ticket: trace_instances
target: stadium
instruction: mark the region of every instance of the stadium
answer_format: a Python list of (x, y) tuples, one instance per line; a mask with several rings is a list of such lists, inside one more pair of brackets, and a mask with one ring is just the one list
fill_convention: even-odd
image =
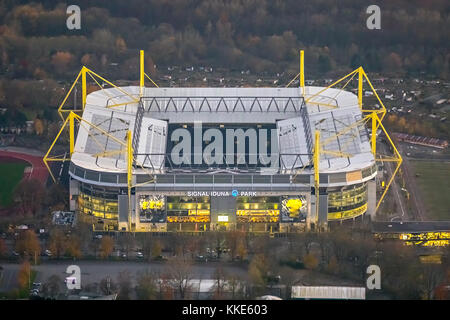
[[(141, 51), (140, 86), (116, 86), (84, 66), (74, 83), (81, 79), (83, 99), (82, 110), (63, 110), (65, 99), (59, 108), (65, 122), (44, 160), (47, 165), (52, 161), (65, 161), (67, 157), (51, 157), (51, 151), (57, 139), (68, 127), (70, 146), (70, 207), (99, 230), (146, 232), (198, 232), (218, 230), (234, 230), (277, 233), (327, 228), (330, 223), (374, 215), (394, 176), (383, 190), (377, 191), (378, 162), (383, 160), (401, 163), (401, 158), (392, 143), (393, 157), (385, 159), (378, 155), (376, 146), (377, 134), (385, 134), (392, 144), (381, 122), (386, 111), (363, 69), (359, 68), (327, 87), (305, 86), (302, 50), (298, 77), (299, 87), (284, 87), (265, 88), (145, 87), (145, 77), (151, 79), (143, 70), (143, 52)], [(372, 88), (380, 104), (370, 110), (362, 104), (364, 82)], [(86, 94), (86, 76), (108, 83), (109, 87)], [(354, 77), (358, 82), (356, 94), (344, 88)], [(342, 88), (337, 88), (338, 83), (345, 84)]]

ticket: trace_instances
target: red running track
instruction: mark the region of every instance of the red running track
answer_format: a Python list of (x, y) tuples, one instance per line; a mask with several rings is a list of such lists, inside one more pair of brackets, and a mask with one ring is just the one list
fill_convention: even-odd
[(25, 179), (36, 179), (45, 185), (48, 177), (48, 171), (41, 157), (34, 156), (22, 153), (7, 151), (0, 151), (0, 158), (8, 158), (19, 159), (28, 162), (33, 168), (29, 171), (25, 171), (24, 176)]

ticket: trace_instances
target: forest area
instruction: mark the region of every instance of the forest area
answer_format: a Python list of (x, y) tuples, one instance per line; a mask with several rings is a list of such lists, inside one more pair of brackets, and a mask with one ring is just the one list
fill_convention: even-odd
[(450, 55), (449, 51), (450, 3), (445, 0), (424, 1), (416, 0), (376, 1), (381, 8), (381, 30), (369, 30), (366, 25), (368, 3), (355, 0), (282, 1), (256, 0), (184, 0), (72, 1), (81, 8), (81, 30), (69, 30), (66, 26), (68, 2), (5, 0), (0, 3), (0, 107), (7, 109), (6, 116), (1, 116), (0, 124), (21, 123), (37, 114), (29, 110), (39, 110), (39, 116), (47, 120), (56, 120), (55, 110), (64, 95), (64, 89), (84, 65), (110, 79), (136, 80), (138, 73), (138, 49), (146, 50), (146, 69), (154, 77), (168, 66), (208, 66), (230, 70), (249, 70), (253, 73), (270, 73), (285, 72), (293, 77), (298, 71), (298, 49), (304, 49), (309, 75), (323, 77), (327, 74), (341, 74), (362, 65), (366, 71), (389, 75), (418, 76), (445, 80), (449, 78)]

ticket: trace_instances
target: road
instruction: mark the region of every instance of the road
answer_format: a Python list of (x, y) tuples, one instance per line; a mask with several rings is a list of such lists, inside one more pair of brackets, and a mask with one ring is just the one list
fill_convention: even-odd
[[(393, 192), (395, 198), (397, 203), (400, 210), (397, 215), (390, 219), (392, 220), (399, 218), (403, 221), (409, 219), (406, 209), (406, 204), (404, 203), (405, 199), (399, 190), (399, 187), (395, 178), (394, 179), (391, 184), (389, 192)], [(386, 184), (392, 176), (394, 169), (395, 171), (396, 162), (384, 162), (384, 166), (387, 172), (387, 179)], [(379, 143), (379, 147), (381, 152), (386, 155), (390, 153), (385, 143)]]
[[(33, 270), (37, 271), (35, 282), (45, 283), (50, 276), (57, 275), (63, 280), (68, 276), (65, 272), (67, 267), (72, 264), (80, 266), (81, 272), (81, 284), (97, 283), (108, 277), (116, 281), (120, 272), (125, 271), (129, 271), (133, 285), (136, 280), (136, 274), (139, 272), (149, 271), (159, 273), (167, 272), (171, 263), (153, 263), (125, 261), (65, 261), (63, 262), (46, 262), (36, 266), (32, 266)], [(192, 279), (213, 279), (216, 268), (220, 265), (227, 274), (233, 274), (243, 278), (247, 278), (247, 270), (241, 267), (225, 264), (222, 262), (210, 262), (206, 263), (197, 263), (192, 266)], [(17, 286), (17, 274), (20, 268), (20, 264), (2, 263), (3, 271), (3, 279), (0, 284), (0, 292), (8, 292)]]
[(403, 172), (403, 176), (405, 181), (405, 185), (410, 195), (410, 198), (415, 209), (416, 216), (416, 220), (420, 220), (423, 221), (426, 216), (426, 211), (422, 196), (420, 190), (419, 190), (414, 176), (415, 174), (414, 169), (409, 162), (409, 158), (404, 155), (408, 154), (404, 150), (405, 145), (399, 143), (398, 148), (399, 152), (403, 155), (403, 162), (402, 166)]

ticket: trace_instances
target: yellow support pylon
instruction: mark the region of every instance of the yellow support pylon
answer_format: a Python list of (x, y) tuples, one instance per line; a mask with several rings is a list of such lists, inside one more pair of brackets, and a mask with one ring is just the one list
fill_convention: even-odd
[(129, 230), (127, 231), (132, 231), (132, 226), (131, 219), (132, 215), (131, 202), (132, 177), (133, 152), (132, 143), (132, 134), (130, 130), (128, 130), (127, 137), (127, 176), (128, 198), (128, 218)]
[(317, 229), (318, 216), (319, 214), (319, 199), (320, 177), (320, 171), (319, 167), (320, 157), (320, 132), (319, 130), (315, 130), (315, 139), (314, 150), (313, 159), (314, 171), (315, 193), (316, 201), (315, 208), (316, 208), (315, 213), (315, 214), (314, 224)]
[(140, 50), (140, 97), (144, 96), (143, 95), (144, 81), (145, 80), (144, 75), (144, 50)]
[(302, 90), (302, 95), (306, 94), (305, 93), (305, 82), (304, 65), (304, 50), (300, 50), (300, 86)]
[(84, 66), (83, 66), (81, 71), (82, 79), (82, 108), (83, 112), (86, 104), (87, 91), (86, 80), (86, 73), (88, 69)]
[(362, 67), (359, 67), (358, 70), (358, 103), (360, 110), (363, 110), (362, 107), (363, 86), (363, 71)]
[(72, 111), (69, 115), (69, 135), (70, 151), (70, 155), (71, 157), (74, 151), (74, 146), (75, 142), (74, 135), (74, 118), (73, 113)]
[(374, 111), (371, 116), (372, 118), (372, 133), (371, 142), (372, 153), (376, 159), (376, 141), (377, 123), (377, 115)]

